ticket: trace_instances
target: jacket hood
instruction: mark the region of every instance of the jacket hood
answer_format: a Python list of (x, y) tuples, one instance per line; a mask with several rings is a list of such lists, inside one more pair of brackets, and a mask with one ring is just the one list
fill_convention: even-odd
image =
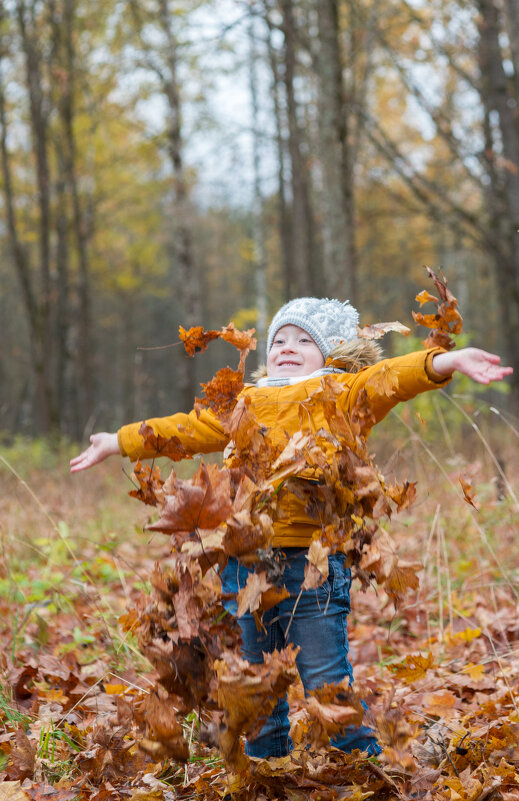
[[(355, 338), (350, 340), (342, 342), (333, 349), (326, 360), (326, 366), (336, 367), (349, 373), (355, 373), (364, 368), (372, 365), (383, 359), (383, 352), (381, 346), (374, 341), (362, 338)], [(256, 382), (267, 375), (267, 366), (264, 364), (258, 367), (251, 375), (251, 381)]]

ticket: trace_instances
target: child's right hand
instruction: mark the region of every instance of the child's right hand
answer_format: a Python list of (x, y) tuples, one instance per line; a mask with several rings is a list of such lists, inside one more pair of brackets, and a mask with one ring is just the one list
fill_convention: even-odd
[(70, 472), (73, 473), (89, 468), (102, 461), (111, 455), (120, 454), (118, 442), (117, 434), (105, 432), (93, 434), (90, 438), (91, 445), (79, 455), (70, 461)]

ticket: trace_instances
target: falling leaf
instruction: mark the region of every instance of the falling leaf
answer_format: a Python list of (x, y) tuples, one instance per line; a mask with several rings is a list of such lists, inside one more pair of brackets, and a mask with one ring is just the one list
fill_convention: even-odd
[(201, 385), (204, 391), (204, 398), (196, 398), (195, 409), (199, 410), (204, 407), (208, 408), (223, 422), (227, 422), (229, 419), (237, 401), (237, 397), (243, 388), (243, 373), (235, 371), (228, 367), (219, 370), (213, 379), (207, 383)]
[(416, 301), (420, 303), (420, 307), (421, 306), (428, 302), (433, 302), (437, 304), (440, 303), (438, 299), (427, 291), (428, 290), (424, 290), (418, 294), (415, 298)]
[(166, 457), (174, 461), (179, 461), (183, 459), (188, 455), (178, 437), (174, 436), (168, 438), (155, 434), (152, 427), (143, 422), (139, 429), (139, 433), (143, 439), (143, 448), (146, 450), (154, 450), (158, 456)]
[(216, 464), (205, 465), (202, 461), (199, 469), (191, 480), (182, 480), (175, 477), (173, 481), (164, 486), (165, 500), (160, 519), (156, 522), (148, 526), (149, 530), (162, 531), (167, 533), (182, 532), (192, 532), (199, 528), (206, 529), (214, 528), (227, 519), (232, 507), (230, 496), (230, 477), (227, 470), (219, 470)]
[(255, 350), (256, 346), (256, 340), (252, 337), (256, 329), (250, 329), (246, 331), (241, 331), (235, 328), (232, 322), (230, 324), (223, 328), (220, 334), (221, 338), (233, 345), (240, 350), (248, 349), (249, 350)]
[(317, 589), (328, 578), (329, 570), (328, 558), (330, 551), (329, 547), (323, 546), (321, 542), (313, 540), (306, 556), (308, 563), (305, 567), (304, 581), (302, 585), (303, 590)]
[(161, 479), (159, 467), (144, 464), (139, 460), (136, 464), (133, 472), (134, 476), (140, 484), (140, 488), (129, 492), (130, 497), (134, 497), (148, 505), (156, 506), (162, 501), (163, 497), (162, 487), (165, 482)]
[(187, 330), (180, 326), (179, 329), (180, 338), (183, 343), (188, 355), (192, 356), (196, 353), (205, 351), (210, 341), (214, 340), (220, 336), (220, 332), (213, 330), (205, 331), (202, 326), (196, 326)]
[(472, 481), (471, 477), (466, 474), (461, 474), (459, 477), (459, 481), (463, 490), (464, 500), (475, 509), (478, 511), (480, 507), (480, 505), (475, 498), (474, 491), (472, 485)]
[(410, 329), (406, 326), (397, 321), (392, 322), (377, 323), (361, 328), (357, 327), (357, 335), (362, 338), (371, 339), (379, 339), (387, 333), (390, 332), (396, 332), (402, 334), (406, 337), (410, 335)]

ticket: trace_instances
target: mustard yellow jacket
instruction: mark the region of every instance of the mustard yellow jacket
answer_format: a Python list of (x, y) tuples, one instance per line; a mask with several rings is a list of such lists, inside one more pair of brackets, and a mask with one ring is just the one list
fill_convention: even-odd
[[(339, 407), (346, 415), (351, 411), (361, 390), (366, 389), (376, 422), (381, 421), (397, 403), (411, 399), (422, 392), (444, 386), (452, 377), (438, 374), (432, 368), (432, 357), (442, 349), (436, 348), (430, 350), (411, 353), (404, 356), (380, 361), (355, 373), (337, 373), (332, 377), (344, 386), (344, 391), (337, 401)], [(314, 377), (291, 385), (280, 387), (267, 387), (245, 386), (240, 396), (249, 396), (253, 413), (258, 421), (269, 429), (269, 436), (275, 444), (286, 444), (287, 438), (301, 429), (300, 406), (319, 385), (322, 378)], [(218, 418), (209, 410), (203, 410), (198, 417), (194, 410), (189, 413), (179, 413), (166, 417), (145, 420), (158, 435), (165, 437), (177, 436), (189, 454), (223, 451), (229, 441)], [(287, 493), (282, 502), (281, 519), (274, 521), (274, 547), (308, 547), (316, 528), (316, 523), (305, 513), (304, 503), (291, 493)], [(157, 455), (153, 450), (146, 449), (138, 432), (143, 421), (121, 427), (117, 433), (121, 453), (133, 460), (151, 458)], [(398, 385), (395, 393), (389, 397), (383, 393), (379, 394), (370, 379), (383, 370), (386, 365), (397, 375)], [(302, 430), (307, 433), (328, 427), (322, 408), (314, 406)]]

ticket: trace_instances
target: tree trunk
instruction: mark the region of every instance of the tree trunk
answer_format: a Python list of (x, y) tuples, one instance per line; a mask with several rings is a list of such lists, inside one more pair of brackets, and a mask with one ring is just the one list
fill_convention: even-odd
[(261, 362), (266, 345), (267, 312), (266, 260), (265, 253), (263, 214), (263, 199), (260, 168), (261, 162), (259, 120), (258, 86), (257, 75), (257, 57), (255, 19), (254, 15), (251, 15), (249, 30), (250, 57), (249, 62), (249, 84), (251, 101), (253, 148), (253, 174), (254, 178), (252, 218), (255, 268), (257, 317), (256, 330), (258, 343), (257, 352), (257, 358)]
[(296, 286), (298, 295), (326, 294), (322, 275), (318, 275), (314, 261), (315, 250), (313, 214), (311, 204), (308, 168), (302, 151), (302, 135), (298, 119), (298, 114), (294, 83), (296, 71), (296, 57), (297, 47), (293, 0), (280, 0), (280, 9), (284, 18), (281, 26), (284, 36), (284, 81), (286, 93), (288, 127), (289, 135), (288, 145), (291, 168), (292, 209), (291, 222), (291, 238), (294, 263), (296, 268)]
[(504, 71), (503, 58), (499, 41), (500, 27), (497, 7), (492, 0), (477, 0), (481, 17), (479, 50), (481, 85), (481, 96), (488, 116), (493, 111), (498, 113), (502, 147), (502, 157), (497, 153), (495, 143), (488, 157), (493, 161), (502, 161), (503, 167), (489, 173), (496, 184), (487, 196), (493, 202), (488, 215), (499, 235), (499, 248), (494, 252), (496, 273), (498, 277), (502, 319), (509, 361), (514, 368), (513, 384), (519, 389), (519, 352), (515, 344), (519, 341), (519, 237), (517, 233), (519, 226), (519, 126), (517, 118), (517, 107), (519, 96), (514, 91), (514, 84)]
[(354, 198), (353, 175), (348, 138), (348, 113), (346, 108), (342, 61), (340, 47), (339, 23), (337, 0), (318, 0), (316, 7), (319, 30), (318, 66), (320, 151), (323, 174), (322, 200), (323, 216), (323, 257), (327, 289), (333, 297), (347, 297), (354, 302), (356, 291), (356, 260), (354, 226)]
[[(173, 172), (174, 207), (173, 214), (174, 233), (173, 244), (174, 263), (178, 271), (178, 296), (184, 316), (183, 326), (187, 328), (200, 324), (201, 306), (197, 265), (194, 259), (191, 216), (188, 189), (183, 160), (183, 149), (181, 125), (181, 105), (177, 61), (177, 43), (172, 27), (173, 14), (169, 6), (169, 0), (159, 0), (159, 20), (167, 42), (166, 60), (168, 71), (162, 77), (162, 84), (168, 107), (168, 149)], [(185, 358), (180, 362), (178, 383), (183, 405), (185, 409), (191, 408), (197, 387), (194, 359)]]

